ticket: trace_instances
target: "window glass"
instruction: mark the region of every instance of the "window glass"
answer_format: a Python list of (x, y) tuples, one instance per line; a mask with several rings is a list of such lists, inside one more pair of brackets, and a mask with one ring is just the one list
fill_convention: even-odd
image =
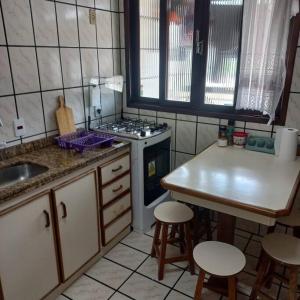
[(206, 82), (204, 103), (207, 104), (229, 106), (233, 106), (236, 82), (236, 75), (238, 63), (239, 51), (239, 42), (241, 30), (241, 22), (243, 11), (243, 0), (210, 0), (210, 7), (209, 29), (208, 44), (208, 48), (206, 68)]
[(167, 83), (167, 100), (190, 102), (191, 84), (192, 58), (193, 44), (194, 20), (194, 14), (195, 0), (168, 0), (167, 15), (167, 32), (168, 36)]
[(160, 0), (140, 0), (139, 4), (140, 26), (140, 96), (143, 97), (155, 98), (159, 98), (159, 32)]

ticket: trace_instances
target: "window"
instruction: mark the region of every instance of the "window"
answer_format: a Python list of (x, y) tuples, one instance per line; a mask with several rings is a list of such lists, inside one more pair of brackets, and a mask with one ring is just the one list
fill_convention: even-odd
[[(127, 96), (128, 106), (140, 108), (226, 118), (233, 118), (237, 120), (246, 120), (258, 122), (265, 122), (269, 119), (257, 111), (235, 110), (238, 87), (244, 1), (242, 0), (126, 0), (125, 5), (127, 68)], [(287, 79), (283, 97), (279, 106), (276, 120), (278, 124), (284, 122), (288, 96), (291, 83), (289, 75), (293, 70), (293, 66), (297, 44), (297, 27), (299, 31), (299, 14), (291, 24), (287, 57)]]

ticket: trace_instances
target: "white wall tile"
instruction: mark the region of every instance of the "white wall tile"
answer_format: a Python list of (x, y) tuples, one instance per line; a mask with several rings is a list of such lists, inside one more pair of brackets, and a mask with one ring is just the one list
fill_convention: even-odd
[(84, 110), (84, 104), (83, 99), (82, 88), (75, 88), (73, 89), (69, 89), (65, 90), (65, 102), (68, 107), (72, 108), (74, 117), (74, 122), (77, 123), (81, 123), (85, 121)]
[(115, 100), (116, 110), (116, 114), (120, 114), (122, 110), (122, 93), (120, 93), (116, 91), (114, 92), (115, 94)]
[(197, 116), (193, 115), (177, 114), (177, 119), (180, 120), (189, 121), (196, 122), (197, 120)]
[(40, 75), (42, 90), (46, 90), (62, 88), (62, 84), (61, 69), (59, 53), (58, 49), (54, 48), (37, 48), (38, 58), (38, 60)]
[(77, 4), (80, 5), (89, 7), (94, 8), (94, 0), (77, 0)]
[(112, 46), (112, 39), (111, 20), (111, 13), (106, 11), (97, 10), (96, 12), (97, 24), (97, 31), (98, 47), (103, 48), (111, 48)]
[(58, 96), (63, 95), (63, 91), (62, 90), (59, 90), (55, 91), (43, 92), (42, 95), (44, 109), (46, 128), (46, 130), (49, 131), (57, 129), (56, 114), (56, 110), (57, 110), (59, 106), (58, 101)]
[(108, 89), (103, 86), (101, 86), (101, 100), (102, 110), (101, 114), (103, 117), (115, 114), (115, 104), (114, 93), (112, 90)]
[(89, 10), (88, 8), (78, 7), (78, 20), (79, 26), (80, 46), (83, 47), (96, 47), (96, 26), (92, 24), (90, 24), (89, 19)]
[(7, 49), (6, 47), (0, 47), (0, 95), (5, 95), (12, 94), (13, 92), (9, 63)]
[(93, 77), (98, 76), (98, 64), (97, 53), (97, 49), (81, 49), (82, 70), (84, 81), (84, 83), (87, 83), (89, 78)]
[(217, 140), (218, 136), (219, 127), (216, 125), (211, 125), (198, 123), (197, 126), (197, 153), (199, 153), (201, 152)]
[(298, 47), (297, 50), (295, 61), (294, 69), (293, 74), (293, 78), (292, 82), (291, 91), (296, 92), (300, 92), (300, 47)]
[(79, 50), (76, 48), (62, 48), (61, 51), (62, 66), (64, 86), (67, 87), (71, 87), (80, 86), (81, 84), (81, 76), (80, 59)]
[(111, 49), (98, 49), (99, 61), (99, 63), (100, 77), (105, 78), (103, 77), (108, 77), (113, 76), (113, 53)]
[(4, 33), (3, 22), (2, 15), (0, 12), (0, 44), (2, 45), (6, 43), (5, 35)]
[(272, 131), (272, 125), (262, 124), (258, 123), (246, 122), (246, 132), (248, 128), (249, 129), (260, 130), (267, 131)]
[(110, 10), (110, 0), (95, 0), (96, 8), (108, 10)]
[(170, 119), (158, 118), (157, 121), (159, 124), (167, 123), (168, 125), (171, 129), (171, 149), (174, 150), (175, 150), (175, 134), (176, 121), (172, 119)]
[(76, 7), (72, 5), (58, 3), (56, 4), (57, 8), (57, 17), (58, 25), (59, 37), (60, 45), (63, 46), (69, 46), (78, 47), (79, 44), (78, 41), (77, 16), (76, 11)]
[(141, 114), (139, 115), (147, 116), (151, 116), (156, 117), (156, 111), (141, 109), (140, 109), (139, 113)]
[(45, 1), (37, 0), (31, 0), (32, 6), (32, 14), (33, 18), (35, 35), (36, 39), (36, 44), (40, 46), (57, 46), (58, 44), (57, 29), (56, 22), (55, 9), (54, 2)]
[(119, 11), (119, 0), (111, 0), (111, 10), (116, 12)]
[(287, 117), (286, 126), (289, 127), (300, 129), (300, 94), (296, 94), (292, 93), (290, 96), (288, 107)]
[(39, 86), (39, 82), (37, 66), (36, 58), (35, 49), (30, 47), (9, 47), (13, 77), (15, 88), (16, 93), (22, 93), (38, 91), (40, 87)]
[(3, 11), (6, 30), (8, 43), (10, 45), (34, 45), (34, 41), (32, 23), (30, 8), (28, 0), (2, 0), (2, 7)]
[(120, 46), (120, 21), (119, 14), (117, 13), (112, 13), (112, 36), (113, 48), (119, 48)]
[(124, 29), (125, 29), (124, 17), (124, 13), (121, 13), (120, 16), (120, 46), (121, 48), (125, 48), (125, 33)]
[(194, 157), (193, 155), (177, 152), (176, 151), (175, 167), (176, 168), (177, 168), (183, 164), (190, 160)]
[(114, 71), (114, 75), (120, 75), (122, 74), (121, 69), (121, 50), (119, 49), (113, 49), (113, 63)]
[(19, 117), (23, 117), (25, 122), (25, 128), (26, 132), (24, 138), (29, 136), (43, 133), (45, 130), (41, 97), (40, 93), (35, 93), (33, 94), (29, 94), (16, 96), (17, 103), (19, 115)]
[(15, 140), (16, 138), (14, 134), (13, 120), (17, 117), (15, 106), (14, 98), (15, 97), (12, 96), (8, 97), (1, 97), (0, 100), (0, 118), (2, 121), (4, 126), (0, 128), (0, 141), (4, 140), (7, 141)]
[(119, 10), (120, 12), (124, 12), (124, 0), (119, 0)]
[(157, 116), (163, 118), (174, 119), (176, 118), (176, 114), (174, 113), (162, 112), (158, 111), (157, 114)]
[(184, 152), (192, 154), (196, 153), (195, 152), (196, 132), (196, 123), (192, 122), (182, 121), (177, 121), (176, 128), (176, 151)]

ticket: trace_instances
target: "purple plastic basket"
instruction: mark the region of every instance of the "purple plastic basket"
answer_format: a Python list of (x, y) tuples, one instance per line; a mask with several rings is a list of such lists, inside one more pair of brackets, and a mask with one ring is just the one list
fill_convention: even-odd
[(77, 151), (82, 153), (85, 150), (92, 150), (93, 148), (100, 147), (110, 147), (112, 144), (114, 140), (114, 136), (108, 134), (88, 131), (84, 130), (79, 130), (79, 131), (69, 134), (58, 137), (56, 139), (57, 142), (60, 147), (66, 149), (73, 149)]

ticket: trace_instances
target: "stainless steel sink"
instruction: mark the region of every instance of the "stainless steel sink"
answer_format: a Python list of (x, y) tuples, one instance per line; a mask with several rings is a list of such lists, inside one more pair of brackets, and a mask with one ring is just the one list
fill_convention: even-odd
[(45, 172), (48, 171), (48, 167), (33, 163), (29, 162), (22, 162), (20, 163), (19, 163), (2, 168), (0, 168), (0, 187), (6, 187), (25, 180), (36, 176)]

